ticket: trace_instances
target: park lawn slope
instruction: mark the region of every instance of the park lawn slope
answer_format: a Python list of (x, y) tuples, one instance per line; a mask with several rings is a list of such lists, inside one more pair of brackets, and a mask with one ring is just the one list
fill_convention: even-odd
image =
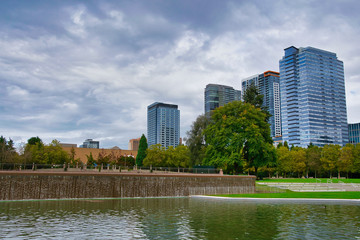
[(280, 193), (266, 193), (244, 194), (239, 194), (219, 195), (215, 195), (218, 196), (222, 197), (241, 198), (303, 198), (324, 199), (360, 199), (360, 192), (294, 192), (287, 190), (286, 192)]
[(256, 182), (261, 183), (271, 183), (275, 182), (280, 183), (328, 183), (328, 180), (331, 180), (332, 183), (337, 183), (340, 181), (344, 183), (360, 183), (360, 179), (338, 179), (320, 178), (307, 178), (309, 179), (301, 178), (280, 178), (276, 179), (269, 179), (259, 180)]

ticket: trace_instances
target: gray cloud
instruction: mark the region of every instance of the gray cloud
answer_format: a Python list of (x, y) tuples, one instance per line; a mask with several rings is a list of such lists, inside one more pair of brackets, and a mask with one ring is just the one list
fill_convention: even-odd
[(299, 47), (313, 46), (337, 53), (339, 59), (344, 61), (349, 122), (360, 122), (360, 75), (358, 70), (360, 50), (358, 45), (360, 20), (358, 2), (354, 1), (150, 1), (52, 1), (21, 1), (3, 1), (1, 6), (0, 27), (0, 134), (20, 142), (39, 135), (46, 143), (55, 138), (63, 142), (80, 143), (86, 138), (93, 138), (101, 141), (101, 147), (111, 147), (115, 145), (125, 149), (129, 139), (138, 137), (146, 131), (146, 107), (156, 101), (178, 104), (181, 112), (181, 133), (182, 137), (199, 114), (203, 113), (203, 91), (207, 83), (226, 84), (239, 89), (241, 79), (267, 70), (278, 70), (278, 61), (282, 57), (284, 48), (293, 45)]

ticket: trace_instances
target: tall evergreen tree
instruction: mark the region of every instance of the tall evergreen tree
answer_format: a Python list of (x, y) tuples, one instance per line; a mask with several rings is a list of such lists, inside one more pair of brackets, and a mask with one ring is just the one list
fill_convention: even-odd
[(144, 134), (143, 133), (140, 139), (138, 153), (136, 159), (136, 165), (138, 166), (142, 166), (143, 164), (143, 160), (145, 159), (146, 155), (146, 151), (148, 147), (147, 140)]
[(260, 108), (262, 111), (262, 112), (266, 114), (266, 121), (268, 122), (271, 115), (270, 114), (268, 110), (268, 107), (263, 105), (263, 100), (264, 96), (261, 94), (260, 94), (259, 90), (253, 81), (246, 89), (243, 94), (243, 100), (245, 103), (249, 103), (256, 107), (256, 108)]
[(257, 108), (262, 108), (263, 102), (263, 95), (260, 94), (258, 89), (255, 85), (253, 81), (246, 89), (243, 94), (243, 100), (245, 103), (249, 103), (253, 105)]

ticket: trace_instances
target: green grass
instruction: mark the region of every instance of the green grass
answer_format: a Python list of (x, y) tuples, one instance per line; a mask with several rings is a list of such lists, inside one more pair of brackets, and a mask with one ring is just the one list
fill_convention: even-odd
[[(316, 178), (318, 179), (312, 178), (307, 179), (299, 178), (280, 178), (278, 179), (269, 179), (259, 180), (256, 182), (265, 182), (263, 183), (270, 182), (277, 182), (296, 183), (320, 183), (321, 180), (321, 183), (327, 183), (328, 178)], [(360, 179), (331, 179), (332, 181), (332, 183), (337, 183), (340, 181), (344, 182), (345, 183), (360, 183)]]
[(239, 194), (219, 195), (215, 195), (218, 196), (224, 197), (243, 198), (306, 198), (339, 199), (360, 199), (360, 192), (293, 192), (289, 190), (285, 191), (287, 192), (279, 193), (266, 193), (244, 194)]

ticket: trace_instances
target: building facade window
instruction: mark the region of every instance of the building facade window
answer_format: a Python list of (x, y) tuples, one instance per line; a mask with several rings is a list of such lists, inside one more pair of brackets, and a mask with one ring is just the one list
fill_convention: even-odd
[(157, 144), (160, 144), (167, 149), (170, 146), (176, 147), (179, 145), (180, 137), (180, 112), (177, 105), (156, 102), (148, 106), (147, 118), (148, 116), (147, 125), (148, 131), (147, 138), (149, 146)]
[(213, 84), (208, 84), (205, 89), (204, 92), (204, 104), (205, 114), (210, 114), (211, 111), (230, 102), (234, 101), (238, 101), (241, 100), (241, 92), (240, 90), (236, 90), (232, 87), (223, 85)]
[(281, 124), (280, 101), (280, 94), (279, 73), (272, 71), (268, 71), (263, 73), (252, 76), (241, 81), (242, 89), (243, 94), (250, 85), (253, 84), (258, 88), (260, 94), (263, 95), (263, 106), (265, 106), (269, 112), (271, 116), (269, 119), (269, 121), (271, 132), (271, 136), (274, 140), (281, 138), (282, 133), (281, 130)]
[(334, 144), (345, 145), (348, 141), (348, 132), (345, 93), (344, 71), (342, 61), (338, 60), (335, 53), (330, 52), (310, 47), (296, 49), (294, 46), (285, 49), (285, 54), (279, 63), (280, 67), (280, 89), (282, 129), (283, 140), (288, 142), (291, 145), (306, 147), (311, 143), (318, 146), (323, 146), (327, 144)]

